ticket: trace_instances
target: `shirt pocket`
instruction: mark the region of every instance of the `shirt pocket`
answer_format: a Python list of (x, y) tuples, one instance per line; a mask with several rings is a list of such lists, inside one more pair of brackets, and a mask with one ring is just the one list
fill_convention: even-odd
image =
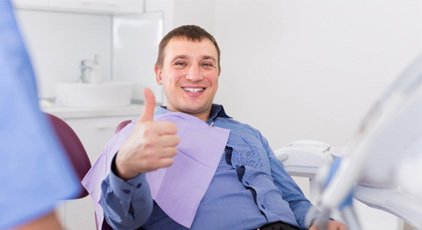
[(271, 174), (269, 159), (268, 155), (260, 142), (255, 138), (244, 138), (242, 137), (237, 139), (234, 143), (228, 143), (228, 146), (232, 148), (231, 159), (231, 164), (234, 169), (237, 169), (243, 166), (248, 166), (258, 171), (264, 172), (269, 175)]

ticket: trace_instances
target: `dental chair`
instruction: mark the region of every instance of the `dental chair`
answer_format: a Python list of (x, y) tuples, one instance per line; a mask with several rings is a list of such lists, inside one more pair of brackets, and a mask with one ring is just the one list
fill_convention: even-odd
[(361, 230), (362, 226), (355, 212), (354, 201), (356, 199), (371, 207), (390, 213), (400, 218), (413, 229), (422, 229), (422, 183), (418, 177), (422, 171), (422, 55), (392, 84), (392, 85), (369, 112), (363, 121), (354, 141), (341, 157), (329, 158), (333, 154), (319, 142), (316, 148), (312, 147), (312, 143), (306, 143), (300, 142), (276, 151), (277, 158), (283, 162), (288, 173), (308, 176), (315, 181), (318, 194), (316, 208), (323, 214), (315, 222), (323, 228), (332, 213), (336, 211), (340, 212), (349, 230)]
[[(335, 159), (341, 158), (340, 154), (342, 151), (337, 152), (333, 147), (325, 143), (313, 140), (303, 140), (299, 141), (293, 142), (284, 147), (275, 150), (274, 152), (278, 160), (283, 164), (284, 168), (298, 183), (312, 203), (315, 204), (318, 199), (320, 190), (318, 187), (321, 179), (317, 177), (321, 170), (326, 170), (327, 166), (332, 164)], [(375, 226), (380, 227), (376, 229), (382, 229), (377, 220), (382, 220), (382, 228), (387, 227), (391, 230), (397, 230), (402, 229), (403, 222), (397, 217), (386, 214), (371, 207), (368, 207), (368, 203), (362, 203), (356, 196), (354, 199), (354, 203), (358, 205), (358, 212), (363, 219), (361, 220), (363, 229), (368, 229), (372, 230)], [(345, 222), (337, 211), (330, 216), (336, 219)], [(303, 178), (306, 179), (304, 183)]]
[[(65, 152), (69, 159), (80, 181), (83, 180), (82, 179), (89, 170), (91, 168), (91, 164), (85, 149), (82, 143), (75, 132), (73, 130), (66, 122), (52, 114), (46, 113), (47, 116), (59, 140), (64, 148)], [(80, 183), (80, 194), (72, 199), (77, 199), (85, 197), (89, 194)]]

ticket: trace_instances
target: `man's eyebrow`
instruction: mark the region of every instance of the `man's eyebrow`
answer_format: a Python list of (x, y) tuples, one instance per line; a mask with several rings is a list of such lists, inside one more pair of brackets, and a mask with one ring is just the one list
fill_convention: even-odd
[(172, 62), (178, 59), (188, 59), (188, 56), (186, 55), (179, 55), (175, 56), (172, 60)]
[(215, 62), (216, 62), (216, 60), (213, 56), (205, 55), (201, 58), (204, 60), (208, 60), (210, 59)]
[[(214, 56), (207, 55), (203, 55), (201, 58), (201, 60), (211, 60), (215, 62), (216, 62), (216, 58), (212, 57)], [(179, 55), (175, 56), (172, 60), (172, 62), (173, 62), (178, 59), (189, 59), (188, 55)]]

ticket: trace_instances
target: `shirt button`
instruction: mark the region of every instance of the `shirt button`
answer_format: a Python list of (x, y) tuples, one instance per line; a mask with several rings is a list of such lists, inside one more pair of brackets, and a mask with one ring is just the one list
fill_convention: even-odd
[(261, 208), (265, 210), (266, 209), (264, 204), (259, 205), (261, 206)]
[(246, 186), (247, 185), (250, 185), (248, 181), (245, 181)]
[(127, 194), (131, 193), (130, 192), (130, 190), (126, 189), (122, 189), (123, 192)]
[(142, 184), (140, 183), (136, 185), (136, 189), (137, 187), (138, 189), (142, 187)]

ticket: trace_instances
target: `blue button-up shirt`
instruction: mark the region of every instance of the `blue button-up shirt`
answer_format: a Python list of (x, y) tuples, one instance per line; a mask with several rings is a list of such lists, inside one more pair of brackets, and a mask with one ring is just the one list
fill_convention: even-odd
[[(191, 228), (196, 229), (255, 229), (265, 224), (280, 221), (305, 229), (305, 216), (311, 205), (299, 188), (276, 158), (267, 141), (258, 130), (234, 120), (227, 115), (221, 105), (213, 105), (208, 124), (231, 130), (225, 152), (221, 153), (221, 159), (215, 174), (200, 204)], [(152, 201), (145, 175), (141, 174), (131, 180), (123, 181), (112, 172), (103, 181), (101, 202), (108, 222), (116, 229), (133, 229), (141, 226), (146, 229), (187, 229), (171, 219)], [(169, 111), (163, 108), (158, 108), (157, 113), (158, 115)]]

